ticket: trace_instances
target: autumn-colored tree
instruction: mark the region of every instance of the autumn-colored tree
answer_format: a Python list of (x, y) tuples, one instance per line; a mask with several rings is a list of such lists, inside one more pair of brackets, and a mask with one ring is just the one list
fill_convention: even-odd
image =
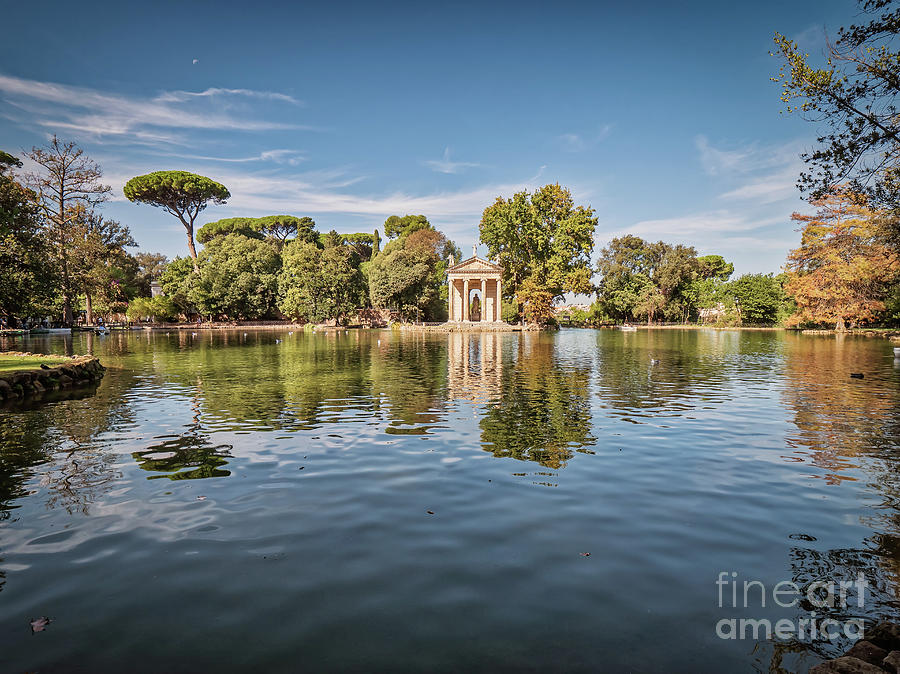
[(794, 214), (791, 219), (801, 225), (802, 241), (800, 247), (790, 252), (787, 264), (788, 280), (785, 288), (798, 305), (791, 322), (831, 323), (839, 331), (845, 330), (847, 322), (853, 327), (859, 322), (873, 320), (884, 308), (884, 298), (890, 283), (896, 279), (900, 270), (898, 255), (886, 241), (884, 223), (879, 213), (865, 206), (860, 195), (839, 190), (811, 203), (819, 210), (813, 215)]

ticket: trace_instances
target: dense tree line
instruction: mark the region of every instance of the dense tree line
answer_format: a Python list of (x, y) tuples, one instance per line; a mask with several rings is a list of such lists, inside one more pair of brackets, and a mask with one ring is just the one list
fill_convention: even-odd
[[(20, 318), (49, 316), (68, 325), (78, 310), (90, 324), (96, 317), (125, 314), (131, 319), (251, 320), (284, 318), (306, 322), (351, 322), (361, 309), (385, 310), (402, 321), (442, 321), (447, 319), (447, 268), (461, 256), (458, 247), (421, 215), (389, 216), (380, 233), (319, 231), (311, 218), (283, 214), (263, 217), (233, 217), (209, 222), (196, 230), (200, 251), (195, 246), (195, 224), (207, 205), (229, 199), (229, 189), (211, 179), (181, 171), (156, 172), (130, 179), (124, 188), (127, 198), (172, 212), (186, 228), (189, 255), (171, 260), (157, 253), (128, 251), (137, 246), (128, 227), (104, 216), (100, 210), (111, 189), (102, 183), (102, 170), (77, 145), (54, 139), (26, 154), (38, 169), (22, 176), (20, 159), (0, 152), (0, 314), (11, 326)], [(593, 305), (572, 318), (587, 323), (634, 321), (681, 323), (827, 325), (840, 329), (865, 324), (890, 324), (900, 319), (900, 262), (895, 210), (846, 184), (810, 201), (816, 212), (792, 216), (801, 229), (801, 245), (789, 254), (783, 273), (734, 275), (734, 265), (719, 255), (699, 255), (694, 247), (626, 235), (612, 239), (592, 262), (597, 219), (592, 208), (575, 204), (570, 191), (556, 184), (498, 199), (484, 210), (479, 229), (489, 257), (504, 266), (502, 312), (504, 320), (546, 324), (556, 322), (555, 306), (567, 295), (594, 295)], [(150, 297), (154, 281), (162, 287), (162, 295)]]
[(597, 300), (592, 309), (594, 320), (690, 322), (700, 320), (718, 324), (733, 325), (743, 323), (774, 323), (783, 318), (789, 307), (784, 290), (784, 277), (770, 274), (747, 274), (731, 281), (734, 266), (719, 255), (698, 256), (693, 247), (662, 242), (648, 242), (632, 234), (614, 239), (601, 252), (597, 267), (600, 279), (597, 289)]
[[(281, 215), (262, 218), (230, 218), (206, 224), (197, 231), (197, 238), (205, 247), (194, 262), (177, 257), (160, 277), (161, 288), (180, 314), (198, 314), (211, 320), (285, 318), (307, 322), (337, 321), (343, 323), (354, 319), (358, 310), (372, 307), (394, 311), (401, 319), (433, 321), (446, 319), (446, 270), (448, 258), (459, 250), (422, 215), (387, 218), (384, 228), (389, 241), (382, 251), (380, 233), (359, 233), (317, 232), (313, 219)], [(153, 305), (141, 305), (144, 312)]]

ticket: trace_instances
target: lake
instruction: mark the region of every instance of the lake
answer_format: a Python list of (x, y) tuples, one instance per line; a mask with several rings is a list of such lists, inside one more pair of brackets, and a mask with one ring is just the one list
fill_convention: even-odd
[[(756, 331), (660, 330), (634, 332), (566, 330), (556, 333), (449, 334), (366, 330), (321, 334), (236, 330), (6, 338), (0, 348), (98, 355), (108, 370), (99, 388), (49, 403), (0, 407), (0, 671), (447, 671), (802, 671), (851, 644), (844, 632), (833, 641), (721, 637), (733, 617), (796, 623), (823, 616), (838, 625), (900, 614), (900, 367), (887, 340)], [(833, 606), (814, 601), (811, 582), (865, 579), (867, 590)], [(792, 582), (805, 594), (789, 608), (772, 601), (771, 587)], [(34, 634), (29, 622), (45, 615), (52, 622)], [(758, 582), (744, 603), (744, 581)]]

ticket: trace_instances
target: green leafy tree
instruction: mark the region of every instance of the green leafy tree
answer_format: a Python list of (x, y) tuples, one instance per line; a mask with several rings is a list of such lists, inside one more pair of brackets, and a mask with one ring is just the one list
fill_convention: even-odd
[(281, 251), (289, 239), (296, 238), (306, 241), (313, 240), (315, 222), (309, 217), (300, 218), (288, 215), (272, 215), (255, 219), (255, 225), (260, 233), (274, 242), (278, 250)]
[(310, 242), (296, 241), (286, 246), (283, 256), (283, 264), (279, 278), (279, 309), (291, 319), (316, 322), (333, 319), (343, 324), (360, 307), (365, 304), (366, 288), (365, 279), (360, 271), (358, 257), (351, 247), (341, 245), (329, 246), (323, 249)]
[(178, 313), (178, 308), (171, 299), (162, 295), (153, 298), (145, 297), (137, 297), (130, 300), (126, 312), (127, 318), (131, 321), (142, 321), (146, 319), (153, 319), (159, 321), (167, 321), (176, 317)]
[(210, 240), (199, 258), (199, 273), (190, 286), (188, 297), (202, 315), (247, 320), (258, 319), (274, 315), (278, 290), (277, 280), (281, 265), (280, 255), (267, 242), (249, 238), (240, 234), (232, 234)]
[(169, 263), (159, 279), (164, 295), (172, 301), (180, 313), (187, 315), (198, 312), (191, 297), (193, 285), (197, 276), (193, 271), (193, 263), (191, 258), (177, 257)]
[(51, 244), (50, 250), (59, 268), (64, 322), (69, 326), (73, 321), (72, 302), (77, 290), (73, 287), (70, 269), (70, 227), (80, 207), (90, 210), (108, 199), (111, 188), (101, 183), (102, 170), (98, 164), (85, 155), (82, 149), (73, 142), (62, 142), (54, 135), (46, 146), (33, 148), (26, 156), (40, 168), (27, 176), (27, 182), (37, 194), (40, 211), (47, 225), (47, 237)]
[(900, 28), (900, 10), (889, 0), (861, 0), (859, 4), (865, 21), (839, 29), (836, 40), (829, 42), (825, 60), (817, 65), (801, 51), (796, 42), (779, 33), (775, 33), (775, 54), (783, 61), (779, 74), (772, 79), (782, 85), (781, 97), (788, 113), (795, 113), (824, 127), (820, 133), (818, 148), (802, 155), (809, 169), (800, 175), (799, 187), (814, 199), (823, 198), (834, 185), (848, 183), (854, 194), (867, 194), (871, 205), (897, 211), (900, 207), (900, 127), (896, 102), (900, 80), (900, 46), (897, 39)]
[(319, 246), (325, 248), (331, 248), (343, 246), (343, 237), (333, 229), (319, 236)]
[(697, 309), (715, 304), (719, 290), (733, 271), (733, 266), (718, 255), (709, 255), (698, 258), (694, 248), (660, 241), (652, 243), (632, 235), (615, 238), (601, 252), (598, 262), (598, 271), (601, 277), (597, 292), (598, 305), (607, 316), (620, 319), (646, 318), (651, 321), (661, 316), (670, 320), (686, 321)]
[(420, 319), (431, 321), (445, 320), (447, 316), (446, 273), (450, 256), (459, 257), (459, 249), (443, 234), (433, 229), (430, 225), (423, 227), (416, 226), (406, 229), (393, 240), (388, 243), (366, 268), (368, 274), (371, 303), (374, 307), (398, 310), (403, 320)]
[(786, 299), (783, 287), (784, 277), (771, 274), (745, 274), (729, 284), (728, 291), (733, 297), (740, 310), (742, 322), (769, 324), (777, 322), (781, 313)]
[(264, 236), (260, 233), (259, 229), (256, 225), (256, 219), (252, 218), (238, 217), (232, 217), (218, 220), (205, 224), (196, 231), (196, 241), (205, 245), (214, 238), (226, 236), (230, 234), (240, 234), (249, 238), (263, 240)]
[(710, 279), (724, 282), (728, 281), (734, 271), (734, 265), (726, 260), (720, 255), (705, 255), (697, 258), (697, 270), (698, 278), (703, 279)]
[[(481, 241), (487, 245), (490, 257), (504, 267), (503, 290), (509, 295), (519, 295), (525, 281), (529, 279), (528, 297), (542, 302), (543, 293), (549, 293), (555, 300), (567, 292), (588, 293), (592, 290), (590, 256), (593, 249), (593, 234), (597, 224), (593, 209), (583, 206), (575, 206), (570, 191), (555, 184), (539, 188), (532, 194), (526, 191), (519, 192), (509, 199), (499, 198), (484, 211), (479, 227)], [(518, 297), (519, 305), (523, 304), (522, 297)]]
[(118, 304), (123, 308), (135, 291), (134, 282), (137, 271), (137, 264), (125, 249), (136, 245), (128, 227), (116, 221), (107, 219), (79, 204), (73, 210), (67, 237), (71, 263), (70, 268), (73, 286), (85, 299), (86, 322), (91, 326), (94, 322), (94, 299), (100, 299), (108, 309), (116, 310)]
[(14, 168), (21, 167), (21, 161), (8, 153), (0, 152), (0, 271), (0, 314), (10, 317), (35, 315), (47, 309), (56, 282), (54, 265), (47, 263), (48, 242), (40, 222), (37, 195), (17, 181), (13, 173)]
[(133, 255), (138, 266), (137, 282), (140, 296), (149, 296), (151, 293), (151, 286), (152, 282), (159, 279), (168, 264), (168, 259), (164, 254), (145, 252), (140, 252)]
[(409, 215), (403, 216), (391, 215), (386, 220), (384, 224), (384, 230), (385, 236), (389, 239), (394, 239), (404, 235), (408, 235), (417, 230), (422, 229), (428, 229), (432, 228), (427, 218), (423, 215)]
[(225, 186), (206, 177), (183, 171), (160, 171), (131, 178), (124, 187), (123, 192), (131, 202), (143, 203), (162, 208), (179, 219), (187, 233), (189, 250), (195, 273), (199, 273), (198, 257), (194, 242), (194, 224), (197, 217), (210, 203), (223, 204), (231, 195)]

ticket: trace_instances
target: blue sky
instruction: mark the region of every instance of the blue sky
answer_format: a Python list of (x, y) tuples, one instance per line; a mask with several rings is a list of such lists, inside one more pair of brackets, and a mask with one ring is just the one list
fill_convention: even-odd
[(206, 209), (200, 222), (231, 216), (282, 213), (313, 216), (320, 230), (371, 231), (392, 214), (423, 213), (468, 252), (476, 241), (481, 211), (498, 196), (556, 181), (571, 188), (577, 202), (592, 205), (599, 218), (595, 254), (613, 237), (624, 233), (694, 245), (702, 253), (719, 253), (734, 261), (738, 272), (777, 271), (799, 238), (788, 217), (805, 206), (794, 186), (801, 164), (797, 154), (814, 143), (816, 126), (780, 113), (779, 87), (770, 81), (780, 63), (768, 54), (775, 29), (798, 39), (809, 52), (820, 53), (824, 35), (853, 20), (857, 10), (852, 0), (809, 2), (565, 3), (390, 3), (158, 2), (5, 3), (0, 59), (0, 148), (17, 153), (44, 142), (51, 132), (78, 142), (101, 164), (115, 194), (103, 213), (130, 226), (142, 250), (186, 254), (182, 225), (162, 211), (123, 200), (122, 184), (133, 175), (166, 169), (192, 170), (222, 181), (234, 195), (225, 206)]

